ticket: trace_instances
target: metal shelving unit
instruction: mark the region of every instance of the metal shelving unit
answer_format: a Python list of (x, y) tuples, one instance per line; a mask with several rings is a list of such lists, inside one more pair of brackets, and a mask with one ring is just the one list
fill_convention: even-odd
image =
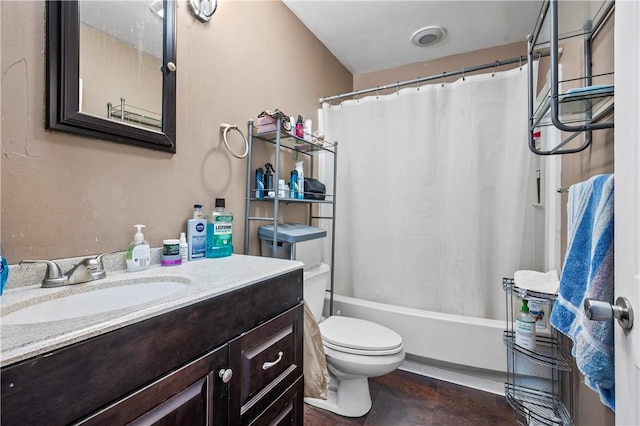
[(505, 387), (505, 397), (516, 413), (518, 423), (527, 426), (533, 424), (552, 425), (573, 425), (572, 415), (573, 409), (573, 393), (571, 389), (568, 397), (569, 407), (567, 407), (561, 398), (563, 380), (567, 375), (571, 385), (572, 365), (570, 354), (560, 345), (559, 332), (550, 325), (548, 334), (537, 334), (536, 339), (536, 348), (534, 352), (515, 344), (515, 332), (513, 323), (514, 315), (517, 309), (514, 305), (522, 299), (532, 300), (548, 303), (550, 313), (557, 295), (535, 292), (517, 287), (512, 278), (503, 278), (503, 286), (506, 296), (507, 325), (503, 335), (503, 341), (507, 349), (508, 366)]
[[(335, 203), (337, 175), (337, 155), (338, 143), (325, 141), (319, 142), (314, 142), (301, 138), (282, 130), (281, 119), (277, 118), (276, 130), (262, 133), (256, 133), (253, 120), (248, 121), (248, 137), (246, 201), (244, 231), (244, 254), (249, 254), (250, 230), (250, 225), (252, 221), (269, 222), (273, 225), (273, 236), (278, 235), (279, 213), (281, 204), (305, 204), (308, 209), (308, 224), (312, 224), (318, 220), (328, 220), (332, 221), (331, 232), (331, 265), (330, 312), (333, 312), (333, 300), (335, 245)], [(319, 154), (331, 155), (333, 162), (333, 188), (328, 188), (324, 200), (281, 198), (277, 188), (278, 177), (282, 176), (281, 171), (281, 153), (283, 149), (300, 155), (304, 155), (311, 159), (309, 171), (307, 177), (316, 178), (314, 158)], [(274, 168), (274, 175), (275, 197), (255, 198), (256, 188), (252, 185), (255, 181), (252, 155), (254, 141), (259, 141), (274, 146), (275, 153)], [(252, 208), (255, 203), (273, 203), (273, 216), (252, 216)], [(327, 215), (321, 215), (314, 211), (314, 206), (326, 205), (331, 206), (331, 213)], [(274, 243), (272, 257), (276, 256), (277, 245)]]
[[(543, 5), (533, 32), (527, 37), (529, 70), (529, 148), (534, 154), (545, 155), (565, 154), (579, 152), (590, 146), (592, 139), (592, 130), (614, 128), (614, 121), (601, 121), (611, 116), (614, 108), (614, 87), (610, 84), (594, 85), (594, 79), (611, 80), (614, 72), (594, 76), (592, 72), (592, 43), (594, 37), (613, 9), (614, 0), (584, 1), (571, 1), (547, 0)], [(585, 63), (584, 76), (578, 79), (559, 81), (559, 62), (560, 42), (567, 42), (577, 37), (583, 37)], [(532, 63), (543, 50), (550, 50), (550, 80), (547, 87), (543, 89), (544, 97), (538, 108), (534, 108), (534, 79)], [(537, 147), (534, 135), (539, 127), (551, 125), (571, 134), (550, 150)], [(568, 144), (583, 132), (585, 136), (583, 143), (578, 146)], [(560, 83), (578, 87), (560, 94)]]

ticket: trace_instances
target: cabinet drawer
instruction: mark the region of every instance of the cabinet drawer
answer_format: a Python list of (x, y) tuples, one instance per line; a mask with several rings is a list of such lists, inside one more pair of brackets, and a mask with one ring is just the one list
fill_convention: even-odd
[(235, 364), (233, 368), (235, 381), (232, 386), (234, 393), (238, 394), (239, 406), (231, 407), (231, 416), (239, 414), (244, 424), (258, 415), (263, 411), (302, 376), (302, 358), (303, 308), (300, 304), (277, 317), (257, 327), (236, 339), (230, 343), (230, 363)]

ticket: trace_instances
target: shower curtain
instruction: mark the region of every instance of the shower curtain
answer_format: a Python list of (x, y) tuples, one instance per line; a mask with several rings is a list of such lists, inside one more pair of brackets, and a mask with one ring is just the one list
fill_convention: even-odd
[(406, 307), (485, 318), (504, 319), (505, 297), (501, 285), (502, 277), (510, 277), (521, 267), (531, 158), (527, 145), (527, 70), (524, 66), (509, 71), (465, 77), (451, 83), (441, 83), (401, 89), (396, 93), (346, 101), (338, 105), (324, 104), (321, 118), (326, 139), (339, 142), (337, 167), (335, 265), (335, 293)]

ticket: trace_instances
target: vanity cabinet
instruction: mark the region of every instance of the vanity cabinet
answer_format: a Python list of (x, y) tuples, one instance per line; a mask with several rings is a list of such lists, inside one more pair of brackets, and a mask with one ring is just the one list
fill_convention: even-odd
[(302, 358), (303, 309), (302, 304), (302, 269), (232, 291), (3, 368), (1, 372), (2, 425), (56, 425), (71, 424), (94, 425), (177, 425), (302, 424), (303, 395)]

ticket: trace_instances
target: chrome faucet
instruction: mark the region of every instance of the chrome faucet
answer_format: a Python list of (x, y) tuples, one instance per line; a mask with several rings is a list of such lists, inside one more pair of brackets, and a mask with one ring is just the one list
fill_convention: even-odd
[(19, 265), (43, 263), (47, 265), (47, 269), (42, 284), (42, 288), (48, 288), (83, 283), (98, 280), (106, 277), (106, 272), (104, 268), (102, 260), (103, 256), (118, 252), (116, 251), (111, 251), (92, 257), (85, 258), (75, 265), (67, 272), (63, 274), (59, 266), (56, 262), (49, 260), (22, 260)]

